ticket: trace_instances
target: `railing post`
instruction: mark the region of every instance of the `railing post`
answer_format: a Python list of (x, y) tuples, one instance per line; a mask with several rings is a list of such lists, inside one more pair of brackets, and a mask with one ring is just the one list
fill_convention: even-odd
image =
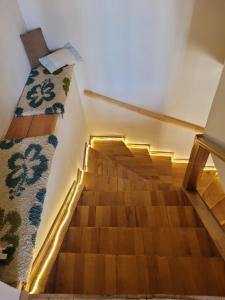
[(184, 178), (183, 185), (183, 187), (187, 190), (195, 191), (197, 187), (197, 183), (202, 173), (203, 169), (205, 166), (210, 152), (206, 149), (201, 146), (198, 141), (198, 137), (196, 137), (194, 143), (191, 153), (189, 161)]

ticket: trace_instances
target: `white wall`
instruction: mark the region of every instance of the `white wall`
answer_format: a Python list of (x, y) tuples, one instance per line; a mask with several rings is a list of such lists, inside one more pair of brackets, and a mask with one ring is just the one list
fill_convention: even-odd
[(0, 300), (18, 300), (20, 297), (20, 291), (5, 284), (1, 282), (0, 283)]
[[(216, 94), (213, 101), (206, 127), (205, 132), (205, 134), (218, 144), (225, 149), (225, 129), (224, 131), (225, 125), (225, 67), (221, 76), (221, 77), (217, 90)], [(222, 182), (225, 190), (225, 163), (220, 160), (216, 156), (212, 155), (214, 161), (219, 173)]]
[(165, 101), (164, 112), (169, 115), (195, 123), (200, 125), (205, 126), (210, 109), (211, 104), (217, 87), (222, 70), (225, 57), (225, 0), (196, 0), (194, 3), (191, 21), (189, 25), (189, 32), (186, 41), (186, 46), (181, 50), (176, 72), (170, 75), (175, 76), (168, 90), (168, 99)]
[[(25, 20), (29, 29), (41, 26), (46, 37), (49, 47), (53, 49), (61, 46), (68, 40), (78, 47), (84, 59), (83, 63), (79, 65), (78, 80), (80, 92), (85, 88), (98, 92), (144, 108), (150, 109), (195, 123), (204, 126), (206, 122), (222, 69), (222, 62), (225, 57), (225, 0), (122, 0), (31, 0), (18, 0)], [(182, 146), (179, 139), (173, 139), (173, 145), (167, 143), (174, 131), (158, 122), (146, 121), (145, 117), (127, 120), (127, 114), (120, 109), (112, 108), (113, 112), (111, 115), (111, 106), (106, 107), (101, 101), (90, 111), (90, 102), (82, 97), (84, 109), (91, 133), (96, 132), (108, 133), (113, 132), (120, 126), (120, 133), (128, 134), (128, 138), (137, 140), (137, 134), (130, 136), (129, 132), (140, 132), (147, 131), (144, 125), (148, 122), (147, 128), (150, 134), (146, 133), (145, 138), (154, 148), (158, 147), (169, 148), (179, 154), (189, 156), (190, 145), (193, 141), (193, 134), (188, 133), (184, 139), (182, 130), (175, 129), (184, 140)], [(115, 125), (117, 113), (123, 119), (122, 123)], [(105, 115), (99, 116), (98, 109)], [(142, 134), (137, 142), (142, 142)], [(160, 135), (153, 134), (156, 130)]]
[(35, 257), (43, 243), (55, 218), (59, 211), (73, 182), (77, 177), (77, 172), (78, 168), (82, 169), (83, 157), (85, 144), (88, 140), (86, 125), (76, 82), (75, 75), (71, 85), (70, 92), (65, 107), (65, 112), (63, 118), (59, 118), (56, 133), (59, 142), (53, 159), (51, 171), (47, 187), (47, 193), (43, 209), (42, 219), (38, 233), (34, 256)]
[[(0, 114), (0, 137), (3, 137), (10, 124), (18, 99), (23, 88), (28, 74), (29, 74), (30, 67), (22, 44), (20, 40), (20, 33), (23, 33), (26, 29), (19, 7), (16, 0), (11, 1), (5, 0), (0, 0), (0, 71), (0, 101), (1, 105)], [(0, 300), (18, 300), (21, 292), (1, 282), (0, 283)]]
[(9, 1), (7, 0), (1, 0), (0, 3), (0, 74), (0, 101), (1, 105), (0, 114), (0, 137), (2, 137), (9, 126), (18, 100), (21, 93), (30, 70), (30, 67), (21, 41), (20, 40), (20, 33), (26, 31), (25, 25), (16, 0)]
[(176, 158), (187, 158), (189, 157), (195, 134), (193, 131), (176, 126), (164, 123), (127, 110), (122, 108), (117, 107), (110, 104), (95, 100), (85, 97), (84, 102), (86, 113), (86, 118), (91, 135), (104, 135), (111, 134), (124, 135), (127, 137), (127, 141), (131, 143), (146, 143), (151, 144), (151, 150), (174, 151), (174, 145), (176, 142)]
[(120, 98), (130, 103), (160, 111), (174, 68), (178, 62), (180, 51), (184, 47), (188, 33), (192, 14), (193, 0), (184, 1), (176, 0), (91, 0), (84, 1), (80, 0), (42, 0), (19, 0), (20, 5), (28, 28), (42, 26), (50, 48), (56, 48), (61, 46), (68, 40), (78, 45), (84, 59), (84, 81), (85, 87), (113, 97)]

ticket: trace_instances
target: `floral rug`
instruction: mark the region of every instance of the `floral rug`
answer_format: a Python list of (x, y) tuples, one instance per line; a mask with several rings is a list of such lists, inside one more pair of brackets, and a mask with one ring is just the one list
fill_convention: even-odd
[(12, 246), (6, 250), (7, 260), (0, 260), (0, 280), (4, 282), (12, 284), (19, 281), (25, 282), (29, 273), (33, 250), (35, 243), (37, 231), (40, 224), (43, 204), (45, 198), (47, 182), (49, 176), (52, 159), (57, 145), (57, 139), (54, 135), (40, 137), (8, 140), (4, 140), (0, 141), (0, 168), (1, 172), (0, 181), (0, 242), (7, 243)]
[(17, 116), (24, 116), (44, 114), (54, 114), (52, 113), (60, 114), (64, 114), (64, 104), (66, 100), (68, 94), (74, 66), (73, 65), (64, 67), (58, 70), (52, 74), (48, 72), (45, 68), (41, 66), (37, 68), (32, 69), (25, 86), (16, 109), (15, 114)]

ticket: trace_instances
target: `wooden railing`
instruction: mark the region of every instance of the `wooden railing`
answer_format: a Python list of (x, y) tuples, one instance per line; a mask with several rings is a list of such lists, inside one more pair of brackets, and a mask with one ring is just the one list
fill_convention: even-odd
[(129, 110), (146, 116), (154, 119), (183, 127), (201, 133), (204, 131), (204, 127), (182, 120), (169, 116), (151, 111), (143, 108), (126, 103), (106, 96), (97, 93), (89, 90), (84, 90), (84, 95), (85, 95), (93, 99), (98, 99), (106, 102)]
[(205, 166), (210, 153), (215, 155), (222, 160), (225, 161), (225, 149), (216, 144), (211, 140), (203, 135), (197, 135), (195, 139), (194, 143), (187, 168), (184, 179), (183, 186), (185, 189), (195, 191), (197, 187), (197, 183), (202, 173), (203, 169)]
[(225, 260), (225, 232), (221, 225), (215, 217), (205, 202), (201, 197), (197, 190), (197, 185), (202, 173), (210, 153), (215, 155), (221, 160), (225, 161), (225, 149), (215, 143), (207, 137), (203, 135), (197, 135), (194, 142), (189, 161), (184, 178), (183, 185), (183, 191), (186, 195), (195, 209), (201, 220), (211, 237), (224, 260)]

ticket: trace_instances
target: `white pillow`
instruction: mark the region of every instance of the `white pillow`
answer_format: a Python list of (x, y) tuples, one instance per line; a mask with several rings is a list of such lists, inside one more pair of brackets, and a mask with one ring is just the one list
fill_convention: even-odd
[(75, 64), (76, 61), (82, 61), (82, 58), (77, 50), (69, 43), (67, 43), (64, 47), (46, 56), (39, 59), (40, 63), (51, 73), (52, 73), (66, 65), (71, 65)]

